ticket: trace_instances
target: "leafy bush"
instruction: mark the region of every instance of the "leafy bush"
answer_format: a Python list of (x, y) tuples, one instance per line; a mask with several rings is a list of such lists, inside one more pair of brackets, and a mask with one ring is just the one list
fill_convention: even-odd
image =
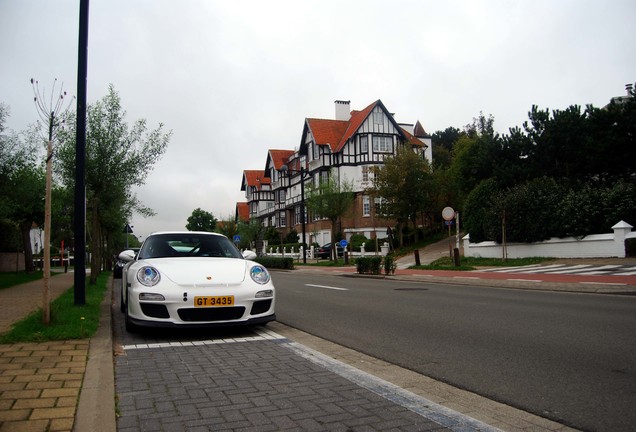
[(364, 242), (365, 244), (365, 250), (366, 248), (366, 243), (370, 242), (369, 241), (364, 235), (360, 234), (356, 234), (352, 235), (349, 241), (351, 245), (352, 250), (355, 251), (359, 252), (361, 250), (361, 246)]
[(285, 257), (285, 258), (278, 257), (260, 256), (262, 257), (257, 257), (254, 261), (264, 266), (269, 269), (285, 269), (290, 270), (294, 268), (293, 258), (289, 258)]
[(264, 239), (268, 241), (268, 244), (274, 246), (283, 244), (282, 243), (282, 239), (280, 234), (276, 229), (275, 227), (268, 227), (264, 234)]
[(284, 241), (285, 244), (290, 244), (299, 243), (299, 236), (295, 229), (292, 229), (285, 237), (283, 241)]
[(392, 254), (387, 254), (384, 258), (383, 262), (385, 274), (389, 275), (394, 273), (397, 267), (397, 264)]
[(373, 256), (371, 257), (358, 257), (356, 260), (357, 273), (362, 274), (370, 274), (379, 275), (381, 267), (382, 261), (382, 257), (378, 256)]
[(636, 238), (629, 238), (625, 240), (625, 256), (628, 257), (636, 257)]
[(545, 240), (554, 237), (583, 237), (587, 235), (609, 232), (612, 226), (621, 220), (636, 220), (636, 185), (621, 180), (610, 186), (599, 185), (591, 182), (579, 185), (565, 185), (551, 178), (538, 178), (511, 188), (501, 189), (493, 179), (482, 181), (469, 195), (466, 202), (464, 216), (464, 227), (470, 234), (471, 241), (476, 243), (487, 240), (502, 242), (502, 226), (504, 216), (507, 242), (532, 242)]

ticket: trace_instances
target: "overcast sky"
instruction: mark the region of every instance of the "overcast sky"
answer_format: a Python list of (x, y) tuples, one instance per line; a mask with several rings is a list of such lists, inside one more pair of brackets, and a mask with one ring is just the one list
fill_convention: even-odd
[[(152, 218), (133, 217), (134, 234), (145, 238), (150, 232), (163, 229), (183, 229), (192, 210), (199, 207), (222, 219), (234, 214), (235, 202), (245, 200), (240, 190), (243, 169), (264, 169), (268, 149), (293, 149), (299, 146), (305, 117), (334, 118), (334, 100), (350, 100), (352, 109), (362, 109), (379, 98), (401, 123), (420, 121), (429, 134), (453, 126), (461, 129), (481, 113), (494, 116), (496, 129), (503, 133), (524, 122), (533, 103), (543, 109), (563, 109), (573, 104), (603, 106), (614, 96), (625, 95), (625, 84), (636, 81), (636, 2), (632, 0), (460, 0), (456, 1), (400, 0), (242, 1), (186, 0), (90, 0), (88, 76), (88, 104), (104, 97), (111, 82), (119, 93), (130, 124), (144, 117), (152, 129), (162, 122), (174, 133), (169, 146), (143, 187), (135, 189), (139, 199), (158, 214)], [(0, 0), (0, 101), (10, 106), (9, 128), (19, 132), (38, 119), (29, 78), (36, 78), (47, 91), (56, 77), (70, 94), (76, 95), (79, 0)]]

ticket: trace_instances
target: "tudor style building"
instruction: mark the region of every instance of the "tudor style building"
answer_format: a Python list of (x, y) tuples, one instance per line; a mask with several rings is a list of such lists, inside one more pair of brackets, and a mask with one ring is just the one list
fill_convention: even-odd
[[(241, 190), (246, 192), (246, 203), (237, 203), (237, 218), (245, 218), (245, 207), (249, 208), (249, 218), (258, 218), (265, 227), (274, 226), (283, 234), (293, 229), (301, 234), (301, 180), (306, 190), (331, 177), (352, 183), (355, 194), (354, 205), (349, 215), (340, 220), (340, 229), (347, 239), (356, 232), (370, 238), (386, 238), (387, 226), (394, 226), (394, 221), (383, 219), (376, 211), (376, 206), (365, 192), (372, 184), (372, 167), (383, 164), (386, 157), (394, 155), (399, 146), (408, 146), (432, 164), (431, 139), (419, 122), (414, 124), (399, 124), (379, 99), (360, 111), (350, 111), (350, 102), (337, 100), (335, 104), (335, 119), (305, 118), (299, 150), (268, 150), (264, 171), (244, 170)], [(331, 241), (331, 222), (305, 213), (306, 229), (305, 242), (323, 244)]]

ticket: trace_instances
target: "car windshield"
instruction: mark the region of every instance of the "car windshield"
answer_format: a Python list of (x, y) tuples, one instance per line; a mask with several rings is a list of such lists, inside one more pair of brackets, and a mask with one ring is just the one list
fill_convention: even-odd
[(223, 236), (215, 235), (185, 233), (181, 234), (170, 233), (168, 234), (160, 234), (149, 236), (144, 243), (139, 253), (138, 259), (176, 257), (190, 257), (194, 256), (203, 257), (243, 258), (240, 252), (233, 243)]

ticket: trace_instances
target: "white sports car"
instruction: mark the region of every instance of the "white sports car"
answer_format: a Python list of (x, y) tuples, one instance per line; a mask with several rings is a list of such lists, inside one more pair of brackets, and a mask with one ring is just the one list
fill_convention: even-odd
[(275, 319), (275, 289), (268, 271), (261, 265), (252, 261), (257, 255), (248, 250), (242, 254), (228, 238), (220, 234), (205, 232), (162, 232), (154, 233), (146, 238), (137, 254), (131, 250), (123, 251), (118, 257), (127, 263), (122, 276), (121, 310), (125, 315), (126, 331), (134, 331), (138, 326), (155, 327), (183, 327), (263, 324)]

